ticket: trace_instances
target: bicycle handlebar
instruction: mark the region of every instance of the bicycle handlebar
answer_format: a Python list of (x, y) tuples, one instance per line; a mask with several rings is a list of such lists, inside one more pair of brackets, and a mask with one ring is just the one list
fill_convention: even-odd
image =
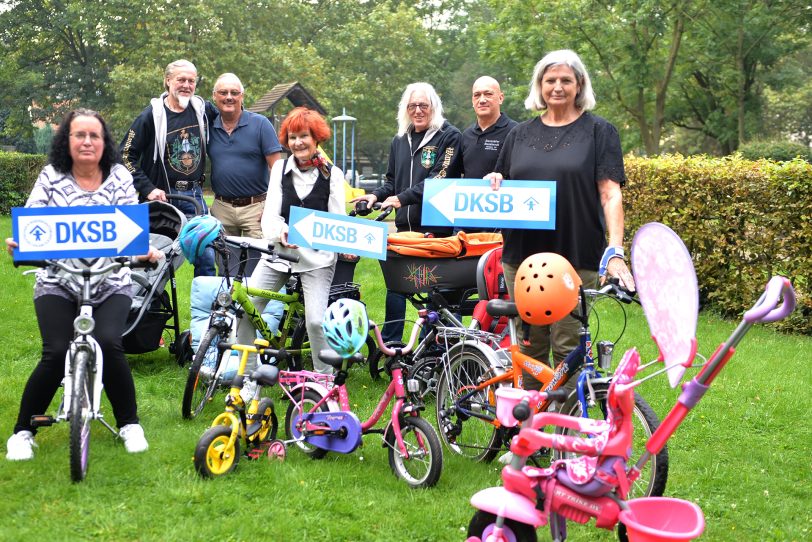
[(173, 199), (181, 201), (185, 201), (189, 203), (194, 205), (195, 209), (195, 215), (199, 215), (203, 214), (203, 209), (201, 204), (193, 197), (188, 196), (180, 194), (175, 194), (167, 192), (165, 195), (168, 201)]
[(395, 348), (388, 347), (382, 337), (380, 327), (373, 321), (369, 319), (369, 325), (370, 329), (374, 329), (376, 343), (380, 351), (387, 357), (393, 357), (399, 353), (403, 355), (410, 353), (412, 349), (417, 342), (418, 335), (422, 327), (425, 322), (425, 318), (419, 317), (412, 329), (410, 337), (405, 347)]
[(294, 254), (287, 254), (281, 253), (272, 247), (270, 241), (262, 239), (234, 236), (223, 236), (225, 244), (238, 248), (245, 249), (249, 248), (268, 255), (290, 262), (295, 263), (299, 261), (299, 256)]
[[(349, 216), (367, 216), (374, 210), (381, 210), (381, 203), (379, 202), (374, 203), (371, 207), (367, 207), (367, 201), (357, 201), (354, 209), (349, 212)], [(392, 206), (388, 206), (373, 220), (378, 221), (382, 221), (396, 209)]]
[(92, 269), (84, 267), (76, 267), (70, 266), (59, 260), (15, 260), (13, 263), (14, 267), (25, 266), (40, 267), (42, 268), (52, 266), (57, 267), (71, 274), (82, 274), (87, 271), (91, 275), (98, 275), (117, 270), (123, 267), (153, 269), (157, 267), (157, 262), (151, 262), (147, 260), (137, 260), (132, 257), (116, 257), (114, 261), (98, 269)]
[(639, 300), (636, 296), (636, 292), (628, 290), (619, 284), (619, 280), (615, 277), (610, 277), (604, 286), (599, 289), (584, 289), (585, 293), (594, 295), (603, 294), (609, 294), (613, 296), (623, 303), (628, 304), (635, 303), (640, 304)]
[[(768, 323), (777, 321), (782, 319), (789, 315), (794, 309), (796, 304), (796, 295), (789, 279), (781, 276), (775, 276), (768, 282), (764, 292), (754, 306), (744, 314), (744, 320), (750, 323)], [(777, 307), (776, 306), (780, 301), (781, 305)]]

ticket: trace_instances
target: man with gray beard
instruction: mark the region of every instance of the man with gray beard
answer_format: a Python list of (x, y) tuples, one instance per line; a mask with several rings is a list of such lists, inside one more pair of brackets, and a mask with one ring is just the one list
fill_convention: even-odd
[[(165, 69), (164, 90), (160, 97), (152, 99), (150, 105), (145, 108), (133, 122), (120, 146), (123, 162), (132, 175), (140, 201), (151, 200), (167, 201), (166, 194), (179, 194), (192, 197), (201, 205), (204, 214), (209, 213), (202, 192), (209, 131), (205, 101), (195, 94), (197, 79), (197, 68), (187, 60), (180, 59), (169, 64)], [(194, 262), (196, 276), (215, 276), (213, 249), (209, 249)], [(189, 202), (173, 200), (171, 202), (189, 217), (195, 214), (194, 206)]]

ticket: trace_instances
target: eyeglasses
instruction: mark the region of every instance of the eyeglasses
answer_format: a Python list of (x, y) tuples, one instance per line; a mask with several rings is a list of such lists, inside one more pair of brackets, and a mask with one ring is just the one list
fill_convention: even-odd
[(102, 137), (100, 134), (92, 132), (89, 133), (81, 131), (79, 132), (73, 132), (68, 134), (73, 138), (78, 141), (84, 142), (88, 138), (90, 138), (91, 143), (95, 143), (101, 141)]
[(430, 108), (430, 104), (424, 103), (411, 103), (407, 105), (407, 111), (411, 113), (419, 109), (419, 110), (428, 111)]
[(238, 90), (219, 90), (215, 92), (220, 96), (223, 97), (231, 96), (234, 97), (239, 97), (242, 93), (242, 92)]

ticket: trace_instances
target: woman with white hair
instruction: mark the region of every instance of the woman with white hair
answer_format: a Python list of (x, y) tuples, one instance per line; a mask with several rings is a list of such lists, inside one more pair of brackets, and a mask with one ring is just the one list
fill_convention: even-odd
[[(398, 232), (415, 231), (436, 236), (450, 236), (453, 229), (422, 225), (422, 205), (424, 182), (427, 178), (458, 178), (461, 172), (461, 132), (444, 118), (441, 100), (431, 84), (423, 82), (409, 84), (402, 95), (398, 110), (398, 133), (391, 143), (388, 167), (384, 184), (370, 194), (357, 198), (352, 201), (367, 201), (369, 206), (380, 200), (383, 208), (393, 206), (396, 210), (395, 222)], [(385, 341), (402, 341), (405, 312), (405, 299), (403, 295), (388, 290), (385, 321), (393, 323), (384, 325), (382, 335)]]
[[(615, 127), (604, 119), (589, 112), (595, 105), (595, 97), (589, 76), (578, 54), (568, 50), (550, 52), (535, 65), (525, 108), (542, 113), (516, 126), (507, 137), (493, 173), (486, 176), (497, 191), (503, 179), (530, 180), (552, 180), (556, 182), (556, 224), (554, 230), (504, 230), (503, 264), (507, 286), (512, 299), (516, 270), (525, 258), (538, 252), (554, 252), (566, 257), (579, 273), (585, 287), (593, 287), (608, 274), (619, 278), (626, 287), (634, 289), (633, 279), (625, 263), (623, 249), (624, 220), (621, 189), (626, 180), (619, 136)], [(529, 335), (529, 346), (523, 346), (521, 351), (537, 359), (550, 361), (550, 349), (557, 365), (578, 343), (579, 323), (571, 316), (550, 326), (532, 326)], [(538, 381), (525, 377), (525, 388), (538, 387)]]

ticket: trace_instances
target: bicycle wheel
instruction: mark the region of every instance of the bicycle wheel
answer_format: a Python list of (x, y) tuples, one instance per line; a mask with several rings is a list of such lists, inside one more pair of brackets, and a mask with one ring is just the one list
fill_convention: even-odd
[(289, 370), (294, 371), (304, 370), (306, 362), (311, 369), (312, 367), (312, 354), (310, 351), (310, 343), (307, 334), (306, 324), (303, 317), (297, 321), (291, 336), (289, 349), (301, 351), (292, 355), (289, 359)]
[(257, 408), (258, 423), (259, 423), (258, 429), (254, 430), (253, 425), (247, 428), (247, 440), (250, 446), (256, 447), (261, 445), (262, 443), (276, 438), (278, 428), (278, 424), (272, 399), (268, 398), (262, 398)]
[[(385, 374), (391, 378), (391, 372), (386, 368), (388, 357), (379, 349), (375, 348), (375, 350), (369, 357), (368, 368), (370, 376), (373, 380), (379, 380)], [(392, 341), (385, 343), (388, 348), (396, 349), (406, 347), (405, 343), (398, 341)]]
[[(640, 476), (629, 489), (627, 499), (652, 496), (663, 496), (668, 476), (668, 452), (666, 446), (657, 455), (651, 457), (641, 472)], [(633, 423), (634, 433), (632, 445), (632, 450), (628, 464), (633, 465), (645, 449), (645, 443), (659, 426), (659, 419), (649, 404), (635, 391), (634, 398)], [(596, 407), (590, 410), (590, 417), (604, 420), (607, 410), (606, 402), (610, 383), (604, 382), (593, 384)], [(561, 413), (572, 416), (582, 416), (581, 404), (578, 400), (577, 391), (573, 391), (560, 409)], [(562, 434), (578, 435), (577, 431), (561, 428), (556, 428), (556, 432)], [(554, 459), (570, 457), (575, 455), (554, 451)]]
[(232, 431), (232, 427), (225, 425), (218, 425), (208, 429), (199, 440), (194, 455), (194, 465), (198, 473), (204, 478), (210, 478), (227, 474), (235, 468), (239, 460), (240, 454), (240, 443), (239, 438), (235, 439), (234, 446), (229, 448), (228, 444)]
[(397, 476), (405, 481), (411, 488), (422, 488), (435, 486), (441, 475), (443, 463), (441, 443), (435, 429), (427, 420), (414, 416), (406, 416), (400, 420), (401, 436), (408, 453), (408, 459), (400, 453), (394, 431), (389, 430), (386, 441), (388, 448), (390, 467)]
[[(477, 461), (489, 462), (494, 459), (501, 448), (498, 427), (489, 420), (495, 419), (495, 385), (477, 389), (479, 383), (490, 370), (489, 362), (479, 350), (464, 346), (460, 349), (455, 351), (442, 371), (436, 389), (436, 402), (437, 424), (440, 430), (440, 436), (451, 451)], [(476, 414), (488, 419), (478, 418)]]
[[(503, 528), (503, 535), (500, 540), (506, 542), (537, 542), (537, 537), (536, 532), (532, 525), (521, 523), (510, 519), (506, 519)], [(496, 516), (490, 513), (482, 511), (477, 511), (473, 516), (469, 524), (468, 531), (468, 537), (477, 537), (484, 542), (491, 534), (495, 526)]]
[(221, 357), (217, 347), (220, 341), (226, 339), (230, 329), (222, 329), (210, 326), (201, 340), (188, 374), (182, 401), (182, 416), (187, 419), (192, 419), (199, 415), (215, 393), (218, 381), (214, 377), (221, 363)]
[[(301, 439), (302, 433), (296, 426), (303, 414), (308, 412), (322, 399), (317, 392), (307, 389), (302, 396), (298, 391), (294, 393), (296, 401), (290, 401), (287, 410), (285, 420), (285, 428), (288, 439)], [(316, 447), (303, 440), (296, 440), (295, 444), (298, 449), (313, 459), (321, 459), (327, 454), (327, 450)], [(328, 411), (327, 405), (323, 404), (317, 411), (324, 412)]]
[(89, 366), (91, 362), (91, 357), (88, 351), (80, 348), (76, 353), (74, 359), (73, 380), (70, 415), (70, 430), (69, 447), (71, 479), (75, 482), (79, 482), (85, 479), (89, 464), (90, 426), (92, 419), (92, 407), (93, 377), (89, 370)]

